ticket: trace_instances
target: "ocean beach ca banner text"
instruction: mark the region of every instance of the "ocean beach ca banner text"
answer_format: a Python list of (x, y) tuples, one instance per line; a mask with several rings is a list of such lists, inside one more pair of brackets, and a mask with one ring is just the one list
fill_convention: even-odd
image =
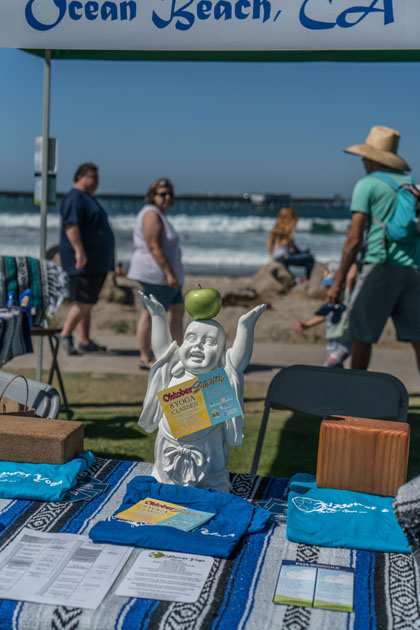
[(244, 51), (291, 50), (407, 50), (420, 48), (420, 0), (0, 0), (0, 47), (120, 50), (201, 50), (205, 51), (230, 50)]

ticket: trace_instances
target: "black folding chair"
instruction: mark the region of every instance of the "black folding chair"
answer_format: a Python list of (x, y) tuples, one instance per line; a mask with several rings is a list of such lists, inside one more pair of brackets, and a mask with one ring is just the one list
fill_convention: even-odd
[(288, 409), (292, 411), (323, 417), (334, 416), (349, 416), (388, 420), (406, 421), (408, 406), (408, 393), (402, 382), (392, 375), (367, 371), (299, 365), (284, 368), (276, 374), (269, 386), (250, 473), (256, 475), (271, 409)]

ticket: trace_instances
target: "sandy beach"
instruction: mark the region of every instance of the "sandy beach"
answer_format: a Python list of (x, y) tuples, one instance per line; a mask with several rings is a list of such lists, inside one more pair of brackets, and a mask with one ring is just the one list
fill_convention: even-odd
[[(237, 302), (233, 305), (224, 305), (218, 317), (227, 332), (230, 339), (234, 336), (237, 318), (254, 305), (264, 302), (269, 303), (269, 308), (259, 321), (255, 332), (257, 342), (285, 342), (291, 344), (323, 344), (325, 340), (323, 325), (306, 331), (301, 336), (290, 329), (294, 321), (309, 318), (324, 301), (321, 294), (318, 298), (308, 297), (308, 284), (298, 284), (286, 294), (276, 294), (265, 287), (260, 288), (257, 277), (204, 276), (194, 276), (186, 277), (185, 291), (198, 287), (213, 287), (219, 290), (225, 302)], [(135, 334), (139, 306), (120, 303), (113, 300), (123, 298), (119, 291), (112, 291), (112, 284), (110, 280), (102, 293), (99, 302), (93, 311), (93, 336), (99, 338), (105, 334), (126, 335)], [(381, 341), (381, 345), (396, 347), (394, 328), (389, 321)], [(58, 313), (57, 322), (61, 323), (64, 319), (67, 308), (64, 304)], [(256, 297), (250, 297), (255, 290)]]
[[(303, 335), (298, 335), (291, 330), (291, 324), (297, 319), (303, 319), (310, 316), (322, 302), (322, 299), (312, 299), (307, 296), (307, 286), (298, 285), (287, 294), (271, 298), (271, 307), (258, 322), (253, 358), (246, 377), (248, 382), (266, 386), (280, 367), (293, 364), (321, 365), (324, 359), (324, 326), (308, 331)], [(137, 374), (140, 379), (146, 379), (147, 373), (139, 370), (135, 332), (139, 307), (109, 301), (109, 295), (106, 288), (94, 311), (93, 324), (93, 337), (106, 345), (111, 352), (99, 355), (95, 354), (70, 357), (60, 350), (60, 365), (65, 373), (80, 372), (100, 375), (108, 373)], [(380, 342), (374, 351), (371, 369), (390, 373), (398, 376), (412, 393), (420, 392), (420, 380), (410, 345), (396, 342), (393, 326), (389, 323)], [(189, 276), (186, 283), (187, 290), (198, 285), (218, 288), (224, 296), (240, 292), (253, 285), (253, 278), (237, 278), (214, 276)], [(237, 318), (250, 307), (238, 306), (224, 306), (218, 318), (228, 331), (231, 340), (234, 334)], [(35, 368), (35, 354), (16, 358), (7, 365), (7, 370), (14, 372)], [(64, 304), (59, 311), (58, 323), (63, 320), (68, 307)], [(45, 350), (45, 367), (49, 365), (49, 351)]]

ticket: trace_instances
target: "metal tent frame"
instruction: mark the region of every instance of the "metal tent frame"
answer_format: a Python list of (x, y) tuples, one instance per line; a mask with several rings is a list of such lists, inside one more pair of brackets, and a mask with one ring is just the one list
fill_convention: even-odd
[[(260, 62), (411, 62), (420, 61), (420, 50), (335, 50), (293, 51), (287, 50), (251, 51), (155, 51), (52, 49), (25, 49), (25, 51), (34, 55), (43, 57), (44, 69), (42, 120), (43, 153), (41, 178), (40, 239), (40, 259), (45, 260), (47, 237), (48, 205), (48, 187), (49, 139), (51, 104), (51, 72), (52, 60), (77, 59), (98, 60), (133, 61), (192, 61), (203, 62), (207, 61)], [(39, 376), (42, 369), (42, 339), (40, 339), (37, 372)]]

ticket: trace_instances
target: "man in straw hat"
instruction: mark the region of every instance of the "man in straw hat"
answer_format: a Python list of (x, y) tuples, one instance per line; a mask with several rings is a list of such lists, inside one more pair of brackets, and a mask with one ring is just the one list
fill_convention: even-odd
[(406, 161), (398, 155), (400, 134), (396, 130), (376, 125), (371, 130), (365, 143), (348, 147), (344, 152), (361, 157), (367, 175), (357, 182), (353, 192), (351, 208), (352, 221), (343, 249), (341, 262), (329, 292), (329, 299), (333, 302), (339, 301), (347, 273), (363, 245), (362, 268), (352, 299), (350, 318), (350, 333), (352, 341), (352, 368), (367, 369), (370, 361), (372, 344), (378, 342), (388, 318), (392, 317), (399, 341), (411, 342), (420, 368), (420, 234), (416, 234), (399, 241), (390, 241), (386, 238), (385, 225), (393, 214), (398, 192), (386, 180), (388, 175), (398, 186), (414, 184), (412, 178), (405, 174), (411, 169)]

